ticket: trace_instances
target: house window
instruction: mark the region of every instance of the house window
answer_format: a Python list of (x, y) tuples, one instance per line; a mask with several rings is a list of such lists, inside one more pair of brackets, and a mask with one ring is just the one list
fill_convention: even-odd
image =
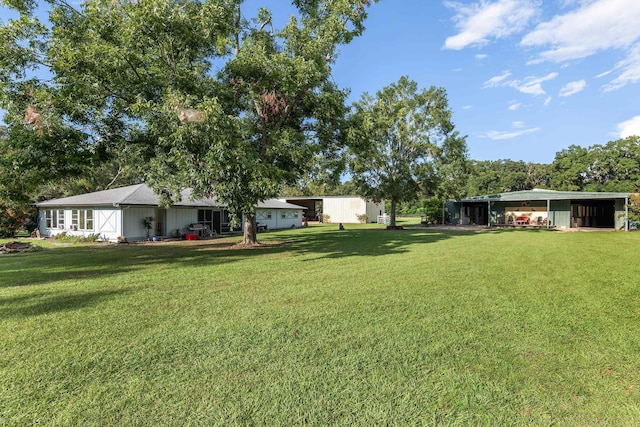
[(45, 220), (46, 218), (45, 224), (46, 228), (52, 229), (55, 228), (64, 229), (64, 210), (60, 209), (50, 209), (45, 211)]
[(73, 209), (71, 215), (72, 225), (74, 229), (86, 231), (91, 231), (94, 229), (93, 220), (93, 210), (89, 209)]

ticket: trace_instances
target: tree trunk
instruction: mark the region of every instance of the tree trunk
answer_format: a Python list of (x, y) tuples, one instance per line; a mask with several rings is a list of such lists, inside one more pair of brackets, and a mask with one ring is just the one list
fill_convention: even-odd
[(391, 201), (390, 224), (390, 228), (395, 228), (396, 226), (396, 200), (392, 199)]
[(256, 219), (255, 215), (252, 216), (244, 215), (244, 231), (242, 245), (245, 246), (254, 246), (258, 244), (257, 237), (257, 232)]

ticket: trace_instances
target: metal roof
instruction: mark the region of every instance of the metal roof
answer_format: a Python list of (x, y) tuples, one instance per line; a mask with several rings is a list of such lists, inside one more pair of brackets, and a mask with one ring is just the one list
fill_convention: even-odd
[(561, 200), (576, 200), (599, 199), (623, 199), (629, 197), (631, 193), (603, 192), (590, 192), (568, 191), (560, 191), (541, 189), (528, 190), (477, 196), (464, 198), (460, 201), (468, 203), (473, 202), (506, 201)]
[[(157, 206), (160, 204), (160, 198), (151, 188), (144, 184), (138, 184), (129, 186), (62, 198), (54, 199), (37, 203), (35, 205), (39, 207), (90, 206), (115, 206), (124, 205)], [(171, 206), (186, 207), (208, 207), (223, 208), (228, 205), (217, 201), (215, 197), (208, 198), (192, 199), (192, 193), (190, 189), (181, 190), (181, 200)], [(278, 209), (304, 209), (303, 207), (273, 199), (269, 199), (258, 203), (257, 207), (261, 208)]]

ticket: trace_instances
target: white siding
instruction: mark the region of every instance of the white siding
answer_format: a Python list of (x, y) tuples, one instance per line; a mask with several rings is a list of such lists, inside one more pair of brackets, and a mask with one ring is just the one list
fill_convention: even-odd
[(166, 223), (167, 227), (166, 229), (167, 235), (172, 236), (175, 234), (176, 229), (179, 229), (181, 234), (185, 234), (189, 231), (188, 228), (190, 224), (197, 223), (198, 213), (198, 208), (186, 208), (174, 207), (166, 210)]
[[(129, 241), (142, 240), (147, 238), (145, 229), (143, 225), (143, 218), (148, 217), (155, 217), (156, 207), (122, 207), (123, 217), (123, 234)], [(155, 223), (150, 232), (150, 237), (155, 236)]]
[[(72, 208), (41, 208), (39, 211), (38, 224), (41, 235), (45, 237), (52, 237), (63, 232), (71, 236), (86, 237), (92, 234), (100, 234), (100, 240), (116, 241), (118, 236), (122, 234), (121, 225), (121, 211), (119, 208), (107, 207), (74, 207)], [(93, 230), (77, 230), (77, 224), (73, 224), (72, 213), (73, 210), (93, 210)], [(64, 210), (64, 226), (56, 228), (46, 228), (46, 210)]]
[(367, 213), (366, 203), (362, 198), (356, 197), (338, 197), (332, 198), (323, 198), (323, 214), (329, 215), (329, 221), (332, 223), (359, 223), (357, 215)]
[(267, 229), (271, 230), (292, 228), (292, 226), (301, 227), (303, 210), (301, 209), (256, 209), (256, 222), (267, 225)]
[(381, 203), (376, 203), (372, 201), (368, 201), (366, 204), (367, 222), (372, 223), (376, 223), (378, 215), (383, 215), (385, 212), (385, 205), (384, 201), (379, 202)]

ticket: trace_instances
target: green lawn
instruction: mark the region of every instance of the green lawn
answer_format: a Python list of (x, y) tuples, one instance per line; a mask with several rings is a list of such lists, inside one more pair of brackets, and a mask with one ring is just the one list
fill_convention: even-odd
[(607, 232), (567, 233), (544, 230), (441, 231), (433, 229), (386, 231), (375, 225), (347, 226), (347, 231), (337, 232), (337, 224), (261, 234), (263, 242), (284, 243), (274, 247), (244, 250), (226, 248), (234, 239), (122, 246), (43, 243), (43, 251), (14, 255), (0, 255), (0, 425), (399, 425), (554, 425), (613, 426), (640, 425), (640, 233)]

